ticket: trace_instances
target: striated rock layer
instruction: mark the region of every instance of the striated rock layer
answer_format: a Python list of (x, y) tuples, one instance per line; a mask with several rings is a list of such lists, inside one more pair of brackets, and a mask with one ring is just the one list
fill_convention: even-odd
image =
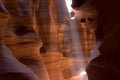
[[(77, 11), (73, 9), (75, 19), (73, 20), (71, 19), (67, 10), (66, 5), (64, 0), (0, 0), (0, 54), (0, 80), (33, 80), (82, 80), (86, 75), (84, 71), (90, 55), (91, 54), (95, 39), (94, 34), (95, 25), (94, 21), (90, 23), (88, 17), (93, 17), (88, 11), (88, 13), (83, 10), (79, 11), (77, 9)], [(81, 15), (84, 14), (86, 15)]]

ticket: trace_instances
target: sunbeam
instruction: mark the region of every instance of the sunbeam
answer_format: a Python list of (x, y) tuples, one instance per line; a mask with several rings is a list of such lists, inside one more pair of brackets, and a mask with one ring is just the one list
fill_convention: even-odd
[[(80, 27), (85, 26), (84, 24), (82, 25), (78, 25), (76, 22), (76, 20), (74, 16), (71, 17), (70, 17), (69, 21), (68, 19), (70, 30), (71, 41), (72, 49), (72, 55), (73, 53), (72, 57), (76, 60), (78, 60), (77, 64), (76, 62), (75, 64), (72, 68), (71, 66), (71, 71), (72, 75), (78, 74), (75, 76), (77, 77), (73, 77), (75, 78), (71, 80), (78, 79), (79, 77), (79, 80), (83, 80), (83, 78), (86, 78), (84, 80), (87, 80), (87, 78), (85, 70), (86, 65), (85, 61), (86, 59), (85, 55), (85, 51), (83, 49), (83, 45), (84, 47), (83, 42), (86, 42), (84, 41), (82, 40), (81, 42), (81, 36), (85, 37), (82, 35), (87, 32), (85, 32), (80, 30), (79, 31)], [(71, 5), (72, 1), (70, 0), (64, 0), (66, 1), (67, 9), (68, 7), (68, 12), (71, 13), (72, 11)], [(77, 72), (76, 70), (77, 67)], [(85, 36), (87, 36), (86, 34)], [(88, 43), (84, 43), (86, 44)], [(69, 57), (69, 54), (68, 55)]]

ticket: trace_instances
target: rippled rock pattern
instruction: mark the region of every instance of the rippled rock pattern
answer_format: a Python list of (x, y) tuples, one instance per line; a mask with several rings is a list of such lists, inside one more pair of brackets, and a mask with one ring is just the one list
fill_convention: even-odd
[[(90, 13), (85, 14), (85, 16), (82, 15), (78, 20), (76, 16), (74, 20), (70, 19), (69, 13), (67, 11), (66, 5), (64, 0), (0, 0), (0, 54), (0, 80), (82, 80), (85, 74), (84, 71), (86, 64), (87, 63), (93, 47), (95, 39), (94, 36), (94, 32), (90, 31), (92, 30), (87, 27), (91, 25), (94, 26), (96, 25), (90, 24), (88, 26), (87, 22), (82, 22), (80, 21), (82, 18), (88, 21), (88, 16), (92, 16), (88, 14)], [(75, 16), (77, 15), (76, 13)]]

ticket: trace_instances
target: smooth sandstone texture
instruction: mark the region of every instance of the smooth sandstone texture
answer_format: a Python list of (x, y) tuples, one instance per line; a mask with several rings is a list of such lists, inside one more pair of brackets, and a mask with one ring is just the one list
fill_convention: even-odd
[[(69, 15), (63, 12), (66, 10), (64, 3), (61, 9), (60, 5), (59, 7), (60, 9), (56, 8), (58, 7), (58, 3), (62, 5), (62, 1), (50, 0), (50, 2), (46, 0), (36, 0), (35, 2), (31, 0), (14, 0), (10, 1), (6, 0), (1, 0), (3, 4), (0, 8), (0, 33), (0, 39), (1, 39), (0, 43), (2, 43), (0, 46), (1, 55), (0, 62), (0, 79), (3, 80), (14, 80), (14, 78), (18, 80), (20, 79), (25, 80), (65, 80), (63, 79), (70, 80), (77, 80), (82, 79), (82, 75), (78, 75), (84, 70), (85, 66), (88, 61), (88, 57), (90, 56), (94, 42), (89, 43), (84, 42), (84, 40), (94, 39), (94, 34), (87, 28), (86, 27), (85, 23), (77, 22), (75, 22), (78, 33), (77, 39), (80, 40), (81, 44), (80, 46), (79, 41), (76, 42), (76, 38), (73, 38), (77, 35), (72, 32), (72, 30), (74, 26), (67, 22), (71, 19), (67, 16)], [(87, 12), (87, 14), (80, 16), (86, 19), (88, 14)], [(41, 47), (45, 50), (41, 54), (40, 51)], [(86, 47), (86, 45), (87, 45), (91, 45), (88, 52), (88, 47)], [(83, 32), (86, 31), (86, 33)], [(64, 11), (62, 12), (59, 11)]]

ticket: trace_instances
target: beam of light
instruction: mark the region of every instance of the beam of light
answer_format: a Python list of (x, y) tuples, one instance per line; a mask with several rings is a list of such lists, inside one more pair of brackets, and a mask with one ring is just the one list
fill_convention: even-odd
[(68, 12), (71, 12), (72, 10), (71, 6), (72, 2), (72, 0), (64, 0), (66, 1), (67, 9), (68, 7)]
[(85, 70), (84, 72), (83, 70), (80, 74), (81, 76), (85, 76), (86, 74)]
[[(72, 43), (71, 43), (73, 47), (77, 47), (78, 48), (73, 48), (73, 52), (75, 53), (75, 58), (79, 58), (77, 59), (81, 58), (84, 58), (84, 54), (82, 53), (84, 53), (81, 47), (81, 42), (79, 37), (80, 37), (77, 27), (77, 25), (75, 21), (75, 19), (70, 19), (69, 22), (71, 30), (70, 28), (70, 30)], [(76, 53), (77, 53), (77, 54), (76, 55)], [(78, 55), (78, 53), (79, 53), (79, 54)]]
[[(84, 63), (85, 58), (84, 53), (82, 49), (82, 45), (81, 47), (82, 44), (80, 40), (80, 35), (77, 27), (79, 26), (77, 25), (75, 19), (70, 19), (69, 23), (71, 30), (70, 28), (70, 33), (72, 34), (70, 34), (72, 42), (71, 45), (72, 43), (72, 50), (74, 51), (71, 51), (75, 54), (74, 55), (75, 60), (83, 60), (78, 63), (76, 63), (76, 66), (71, 67), (71, 72), (73, 75), (77, 73), (78, 73), (78, 76), (81, 76), (79, 77), (84, 78), (85, 75), (85, 78), (87, 77), (86, 74), (86, 72), (82, 69), (85, 69), (86, 65), (85, 61)], [(76, 72), (76, 67), (79, 68)], [(86, 79), (84, 79), (86, 80), (88, 79)]]
[(71, 17), (72, 20), (76, 19), (74, 18), (76, 17)]
[(65, 0), (66, 4), (69, 14), (69, 17), (70, 15), (71, 19), (74, 19), (74, 16), (71, 14), (72, 10), (71, 3), (72, 5), (72, 0)]
[(88, 80), (87, 74), (86, 71), (82, 71), (79, 75), (81, 76), (82, 80)]
[[(74, 64), (76, 65), (71, 67), (71, 72), (74, 76), (77, 72), (77, 76), (80, 76), (81, 77), (80, 80), (88, 80), (87, 77), (87, 75), (85, 71), (86, 63), (84, 62), (86, 58), (85, 59), (84, 53), (82, 49), (82, 42), (80, 40), (80, 35), (81, 37), (79, 30), (78, 32), (78, 27), (81, 27), (77, 25), (76, 22), (75, 18), (73, 15), (72, 17), (70, 13), (72, 12), (72, 6), (71, 8), (72, 0), (65, 0), (68, 11), (71, 17), (70, 16), (69, 23), (70, 31), (71, 41), (72, 47), (71, 45), (72, 49), (72, 53), (74, 53), (74, 55), (73, 55), (76, 61), (77, 60), (82, 60), (84, 61), (80, 61), (78, 64), (78, 62)], [(76, 71), (76, 68), (80, 68), (78, 69)], [(69, 57), (69, 54), (68, 55)]]

